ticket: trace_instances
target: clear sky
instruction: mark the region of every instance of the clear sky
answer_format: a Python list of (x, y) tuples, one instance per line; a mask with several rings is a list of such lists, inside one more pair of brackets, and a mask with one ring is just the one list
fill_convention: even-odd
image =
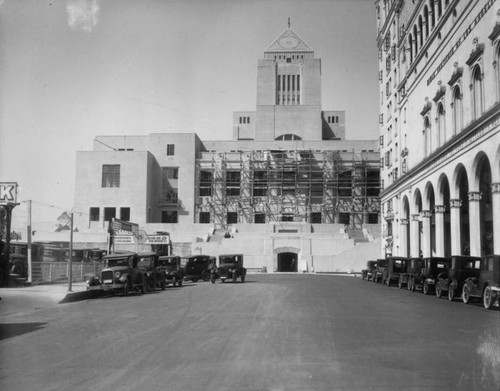
[[(374, 0), (0, 0), (0, 181), (15, 181), (19, 183), (18, 201), (33, 200), (33, 216), (52, 205), (58, 213), (72, 208), (74, 194), (76, 150), (92, 150), (93, 138), (98, 135), (143, 135), (153, 132), (196, 132), (202, 140), (232, 139), (232, 111), (255, 110), (257, 61), (270, 44), (286, 29), (289, 16), (292, 29), (313, 49), (322, 62), (322, 104), (324, 110), (346, 110), (346, 137), (352, 139), (376, 139), (378, 135), (378, 72)], [(15, 208), (15, 213), (22, 214), (25, 206)]]

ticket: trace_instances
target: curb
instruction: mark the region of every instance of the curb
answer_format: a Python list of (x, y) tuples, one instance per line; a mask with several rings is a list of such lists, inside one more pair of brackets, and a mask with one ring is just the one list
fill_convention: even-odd
[(82, 301), (90, 298), (90, 295), (88, 291), (79, 291), (77, 292), (68, 292), (64, 298), (57, 303), (60, 304), (69, 303), (71, 302)]

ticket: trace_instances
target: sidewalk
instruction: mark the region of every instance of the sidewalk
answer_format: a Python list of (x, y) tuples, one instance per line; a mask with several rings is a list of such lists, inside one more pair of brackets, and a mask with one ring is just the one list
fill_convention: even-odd
[(68, 291), (68, 284), (50, 284), (25, 286), (19, 285), (0, 288), (0, 315), (5, 315), (54, 306), (59, 304), (88, 299), (87, 284), (79, 281), (79, 283), (73, 283), (71, 292)]

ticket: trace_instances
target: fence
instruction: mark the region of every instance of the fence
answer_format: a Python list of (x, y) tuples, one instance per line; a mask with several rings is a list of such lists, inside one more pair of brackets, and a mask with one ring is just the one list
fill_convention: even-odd
[[(67, 282), (69, 277), (69, 262), (32, 262), (32, 283), (58, 283)], [(72, 282), (84, 282), (88, 276), (95, 275), (99, 275), (104, 266), (102, 262), (76, 262), (72, 264)]]

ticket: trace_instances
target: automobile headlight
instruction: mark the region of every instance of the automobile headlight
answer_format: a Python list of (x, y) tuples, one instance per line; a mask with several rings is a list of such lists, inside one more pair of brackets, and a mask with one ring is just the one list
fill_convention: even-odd
[(115, 271), (114, 277), (115, 275), (115, 279), (119, 279), (121, 275), (121, 274), (118, 270), (116, 273)]

